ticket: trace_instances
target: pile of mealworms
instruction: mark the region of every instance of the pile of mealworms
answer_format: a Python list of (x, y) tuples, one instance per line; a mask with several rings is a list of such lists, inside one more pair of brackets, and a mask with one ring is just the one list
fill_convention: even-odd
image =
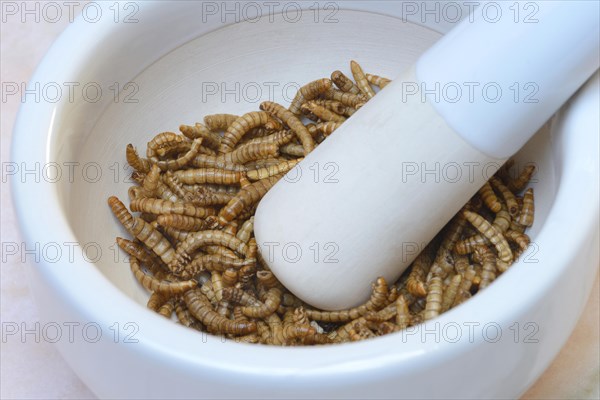
[(367, 302), (355, 308), (337, 311), (325, 311), (312, 308), (287, 291), (268, 268), (261, 256), (253, 232), (254, 212), (261, 197), (284, 175), (391, 80), (366, 73), (352, 60), (351, 71), (355, 82), (339, 71), (301, 87), (289, 107), (268, 101), (260, 103), (260, 110), (241, 115), (217, 114), (204, 116), (204, 124), (180, 125), (181, 134), (166, 131), (157, 135), (147, 144), (146, 158), (141, 157), (130, 143), (126, 150), (126, 160), (133, 169), (132, 179), (139, 184), (129, 188), (130, 210), (139, 214), (135, 217), (117, 197), (110, 197), (108, 202), (114, 214), (134, 239), (117, 238), (117, 243), (129, 256), (131, 271), (140, 284), (151, 293), (147, 306), (167, 318), (175, 317), (184, 326), (243, 342), (279, 345), (307, 345), (356, 341), (398, 331), (432, 318), (460, 304), (488, 286), (524, 252), (531, 240), (523, 231), (533, 224), (534, 208), (533, 189), (525, 189), (535, 170), (530, 164), (519, 173), (511, 174), (511, 161), (507, 162), (479, 191), (420, 254), (399, 280), (391, 285), (381, 277), (372, 283), (372, 294)]

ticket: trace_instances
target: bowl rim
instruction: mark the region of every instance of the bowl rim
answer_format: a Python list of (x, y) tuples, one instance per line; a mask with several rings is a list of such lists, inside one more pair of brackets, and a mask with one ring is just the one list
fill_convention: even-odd
[[(78, 309), (81, 315), (104, 326), (108, 326), (116, 320), (127, 321), (134, 314), (139, 326), (150, 327), (134, 350), (159, 358), (166, 357), (179, 360), (183, 365), (235, 371), (251, 375), (267, 373), (277, 377), (286, 374), (316, 377), (326, 374), (348, 377), (348, 373), (383, 368), (393, 364), (398, 369), (426, 369), (429, 365), (455, 356), (472, 344), (463, 339), (449, 346), (425, 342), (413, 336), (398, 346), (398, 333), (366, 341), (334, 346), (291, 348), (256, 346), (211, 340), (210, 345), (196, 347), (198, 333), (175, 324), (149, 312), (115, 287), (94, 265), (75, 254), (75, 261), (65, 268), (57, 269), (55, 265), (42, 261), (36, 267), (53, 290)], [(554, 243), (552, 232), (558, 229), (569, 232), (561, 245), (539, 255), (540, 263), (547, 263), (547, 274), (539, 276), (527, 268), (514, 268), (477, 297), (477, 301), (470, 301), (422, 325), (422, 329), (432, 329), (434, 323), (445, 324), (472, 320), (489, 321), (489, 309), (497, 311), (492, 320), (503, 326), (526, 312), (526, 306), (542, 297), (545, 289), (556, 284), (576, 252), (598, 226), (598, 160), (597, 131), (591, 133), (579, 131), (563, 148), (561, 156), (571, 161), (562, 166), (557, 177), (560, 184), (547, 219), (536, 237), (537, 242)], [(14, 174), (11, 180), (14, 205), (23, 236), (27, 243), (78, 242), (63, 213), (57, 186), (47, 182), (26, 185)], [(48, 52), (31, 78), (31, 82), (42, 82), (75, 73), (90, 60), (89, 44), (107, 41), (120, 26), (101, 22), (91, 27), (79, 19), (65, 30)], [(11, 159), (26, 163), (53, 162), (51, 150), (57, 115), (60, 119), (60, 104), (38, 103), (26, 100), (20, 108), (14, 129)], [(578, 110), (585, 101), (593, 101), (598, 79), (598, 74), (561, 114), (556, 124), (566, 130), (575, 118), (597, 124), (597, 115), (583, 115)], [(535, 278), (539, 284), (530, 290), (503, 301), (501, 306), (497, 305), (499, 294), (508, 293), (522, 280)], [(107, 301), (102, 308), (112, 307), (113, 316), (103, 315), (97, 299), (89, 295), (90, 291), (99, 291)], [(72, 66), (58, 73), (57, 68), (66, 59), (71, 59)], [(155, 11), (162, 5), (158, 3), (139, 5), (149, 11)], [(562, 210), (578, 209), (567, 218)], [(160, 332), (171, 330), (168, 341)], [(40, 208), (39, 199), (44, 199), (44, 206)], [(405, 362), (419, 358), (419, 363)], [(42, 220), (47, 228), (39, 229)]]

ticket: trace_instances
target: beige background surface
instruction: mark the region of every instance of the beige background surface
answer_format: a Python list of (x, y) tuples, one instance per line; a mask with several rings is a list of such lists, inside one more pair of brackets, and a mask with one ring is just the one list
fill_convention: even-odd
[[(18, 339), (7, 338), (1, 342), (0, 361), (0, 399), (42, 398), (47, 399), (64, 398), (74, 399), (95, 398), (69, 367), (50, 343), (28, 340), (25, 344)], [(524, 397), (533, 399), (566, 398), (596, 399), (600, 397), (599, 308), (599, 284), (597, 276), (591, 297), (574, 333), (551, 366)], [(48, 23), (42, 18), (36, 23), (31, 16), (24, 24), (19, 16), (3, 16), (0, 35), (1, 39), (0, 65), (2, 83), (15, 82), (19, 84), (28, 80), (34, 69), (58, 34), (69, 24), (68, 18), (61, 18), (57, 23)], [(31, 327), (39, 318), (27, 282), (27, 269), (33, 267), (13, 256), (6, 259), (0, 268), (1, 292), (1, 303), (0, 314), (3, 326), (7, 322), (25, 323)], [(1, 102), (1, 162), (9, 161), (11, 138), (14, 121), (20, 102), (19, 96), (8, 96), (7, 101)], [(9, 184), (2, 182), (1, 197), (1, 242), (21, 242), (13, 210)]]

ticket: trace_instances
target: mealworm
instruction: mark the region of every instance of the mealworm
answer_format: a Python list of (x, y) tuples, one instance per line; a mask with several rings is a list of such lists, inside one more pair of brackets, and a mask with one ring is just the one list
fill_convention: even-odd
[(312, 137), (302, 122), (297, 118), (295, 114), (289, 111), (279, 104), (269, 101), (261, 102), (260, 109), (278, 118), (294, 132), (302, 144), (305, 154), (309, 153), (315, 148), (315, 143)]
[[(326, 78), (322, 78), (311, 82), (301, 87), (296, 94), (289, 107), (289, 111), (296, 115), (299, 115), (302, 104), (317, 97), (330, 89), (332, 85), (332, 81)], [(285, 123), (283, 119), (281, 120)]]
[(521, 209), (520, 213), (516, 221), (521, 225), (528, 227), (532, 226), (534, 221), (534, 214), (535, 210), (534, 203), (534, 193), (533, 188), (528, 188), (525, 192), (523, 196), (523, 205)]
[(382, 89), (390, 83), (391, 83), (391, 80), (387, 78), (367, 73), (366, 76), (365, 74), (367, 80), (369, 83), (379, 87), (381, 89)]
[(146, 173), (149, 171), (152, 164), (148, 159), (140, 157), (137, 151), (132, 144), (128, 144), (126, 148), (126, 159), (128, 163), (134, 170), (139, 172)]
[(406, 282), (407, 291), (413, 295), (419, 297), (424, 297), (428, 294), (424, 282), (432, 262), (431, 256), (430, 256), (428, 251), (422, 251), (413, 262), (411, 271)]
[(442, 299), (441, 308), (441, 312), (447, 311), (452, 305), (456, 299), (462, 279), (462, 274), (455, 274), (452, 278), (450, 282), (444, 291)]
[(321, 133), (327, 137), (328, 136), (333, 133), (336, 129), (340, 127), (342, 123), (340, 122), (334, 122), (328, 121), (330, 122), (325, 122), (316, 124), (316, 127), (317, 131)]
[(400, 295), (395, 303), (396, 309), (396, 321), (395, 319), (396, 324), (400, 329), (404, 329), (408, 327), (411, 322), (411, 318), (410, 313), (408, 308), (408, 304), (404, 296)]
[(191, 169), (179, 171), (176, 171), (175, 174), (180, 181), (185, 184), (200, 184), (207, 183), (225, 185), (231, 185), (238, 184), (241, 177), (241, 172), (224, 170), (211, 168), (202, 168), (198, 169)]
[(224, 193), (216, 193), (206, 192), (199, 195), (194, 199), (192, 201), (193, 204), (200, 206), (208, 206), (223, 205), (228, 203), (234, 196), (230, 194)]
[(244, 141), (244, 145), (259, 144), (268, 143), (272, 143), (279, 147), (290, 142), (294, 139), (295, 135), (292, 131), (288, 130), (280, 130), (276, 132), (266, 136), (251, 139), (245, 142)]
[(338, 101), (347, 106), (354, 108), (358, 108), (364, 104), (368, 99), (362, 95), (345, 92), (337, 90), (332, 88), (324, 94), (326, 99)]
[(175, 311), (177, 318), (181, 325), (191, 328), (197, 328), (198, 322), (191, 314), (188, 309), (187, 306), (183, 300), (176, 301)]
[(149, 157), (154, 164), (159, 166), (161, 170), (174, 170), (181, 169), (193, 160), (199, 152), (203, 139), (195, 139), (192, 143), (190, 150), (182, 156), (176, 159), (172, 160), (159, 160), (155, 157)]
[(291, 143), (280, 147), (279, 151), (281, 152), (281, 153), (297, 157), (302, 157), (305, 155), (305, 151), (302, 145), (300, 145)]
[(225, 225), (234, 219), (245, 209), (257, 203), (266, 193), (281, 178), (281, 174), (257, 181), (242, 188), (240, 191), (226, 206), (222, 208), (218, 215), (220, 224)]
[(509, 246), (499, 229), (488, 222), (478, 214), (466, 210), (462, 213), (468, 221), (486, 238), (495, 246), (498, 252), (498, 258), (505, 263), (511, 263), (513, 259), (513, 256)]
[(342, 103), (337, 101), (332, 100), (320, 99), (316, 99), (309, 102), (323, 107), (339, 115), (346, 115), (348, 107)]
[(497, 177), (490, 178), (490, 182), (493, 187), (499, 191), (505, 202), (508, 209), (509, 214), (514, 217), (518, 215), (519, 209), (518, 204), (514, 195)]
[(183, 298), (189, 310), (193, 316), (199, 320), (210, 330), (214, 332), (225, 333), (236, 335), (245, 335), (256, 331), (256, 323), (252, 321), (236, 321), (230, 320), (220, 315), (213, 310), (210, 304), (200, 291), (196, 290), (190, 290), (184, 294)]
[(227, 268), (222, 274), (222, 278), (223, 286), (226, 287), (231, 287), (235, 285), (237, 283), (239, 275), (237, 270), (233, 268)]
[(460, 237), (466, 224), (465, 218), (460, 213), (454, 217), (446, 227), (445, 232), (432, 266), (430, 270), (429, 276), (437, 275), (441, 277), (442, 279), (452, 272), (454, 267), (451, 252)]
[(243, 165), (234, 163), (230, 160), (226, 160), (222, 155), (218, 156), (214, 155), (198, 154), (189, 164), (193, 166), (199, 168), (209, 168), (222, 170), (242, 172), (248, 169)]
[(175, 301), (172, 297), (164, 304), (158, 309), (158, 314), (159, 314), (166, 318), (170, 319), (172, 315), (175, 310)]
[(333, 311), (323, 311), (307, 309), (306, 313), (309, 318), (315, 320), (329, 322), (343, 322), (359, 318), (369, 311), (376, 311), (380, 309), (384, 306), (387, 299), (388, 291), (388, 287), (384, 278), (380, 277), (373, 285), (372, 293), (370, 299), (364, 304), (347, 310)]
[(441, 310), (442, 302), (443, 290), (443, 286), (441, 278), (436, 276), (432, 278), (429, 284), (424, 315), (424, 320), (429, 320), (434, 318), (438, 316)]
[(133, 200), (151, 196), (151, 193), (149, 193), (142, 188), (137, 186), (133, 186), (128, 189), (128, 197), (130, 201), (134, 201)]
[(179, 129), (183, 135), (191, 140), (202, 139), (202, 144), (207, 147), (213, 150), (218, 150), (221, 142), (221, 136), (210, 131), (203, 125), (199, 123), (196, 123), (195, 126), (181, 125)]
[(514, 242), (518, 246), (521, 251), (525, 251), (529, 245), (530, 244), (530, 240), (529, 236), (523, 233), (511, 230), (508, 230), (508, 231), (504, 233), (505, 237), (512, 242)]
[(309, 102), (303, 104), (301, 108), (302, 112), (309, 117), (313, 116), (316, 118), (310, 118), (316, 121), (318, 120), (322, 121), (343, 122), (347, 119), (346, 118), (324, 107), (313, 102)]
[(501, 208), (501, 204), (493, 190), (489, 182), (487, 182), (479, 189), (479, 193), (484, 203), (492, 212), (497, 213)]
[(143, 189), (151, 194), (155, 193), (158, 187), (158, 184), (160, 180), (160, 175), (161, 169), (156, 165), (154, 163), (144, 179), (143, 184)]
[(367, 96), (369, 99), (375, 96), (375, 92), (370, 85), (366, 77), (364, 72), (361, 67), (356, 61), (352, 60), (351, 63), (351, 71), (357, 86), (363, 94)]
[(154, 159), (158, 159), (156, 156), (163, 158), (173, 157), (183, 152), (189, 151), (191, 147), (191, 143), (187, 141), (182, 141), (180, 142), (173, 142), (167, 143), (155, 149), (155, 155)]
[(249, 170), (246, 174), (249, 179), (255, 181), (265, 179), (273, 176), (282, 174), (286, 173), (295, 167), (303, 158), (292, 160), (288, 160), (275, 165), (254, 170)]
[(200, 291), (212, 305), (216, 305), (218, 302), (214, 290), (213, 292), (212, 282), (209, 277), (200, 287)]
[(263, 270), (264, 271), (257, 271), (256, 274), (257, 281), (259, 282), (261, 286), (267, 289), (269, 289), (275, 287), (281, 287), (281, 284), (272, 272)]
[(262, 304), (255, 306), (246, 306), (242, 307), (242, 311), (245, 316), (252, 318), (264, 318), (274, 313), (278, 308), (281, 302), (282, 291), (278, 288), (274, 287), (269, 289)]
[(177, 214), (163, 214), (158, 216), (157, 221), (160, 225), (174, 228), (186, 231), (195, 231), (200, 230), (205, 228), (206, 224), (204, 220), (200, 218), (185, 215)]
[(186, 138), (184, 137), (172, 132), (162, 132), (153, 137), (148, 143), (147, 146), (146, 156), (150, 159), (156, 156), (156, 151), (160, 148), (168, 144), (185, 142)]
[(352, 80), (348, 78), (345, 74), (338, 70), (335, 70), (331, 75), (331, 79), (336, 86), (343, 92), (347, 92), (358, 95), (361, 93), (360, 89), (356, 86)]
[(135, 257), (131, 256), (129, 260), (131, 270), (135, 277), (141, 285), (149, 291), (171, 296), (180, 294), (197, 286), (197, 282), (193, 280), (173, 282), (158, 279), (143, 272), (139, 262)]
[(248, 243), (253, 233), (254, 223), (254, 216), (252, 216), (244, 222), (238, 231), (236, 235), (236, 237), (245, 243)]
[(231, 114), (226, 114), (223, 113), (219, 114), (206, 115), (204, 118), (204, 122), (207, 127), (212, 131), (226, 130), (235, 120), (239, 118), (239, 116)]
[(147, 304), (147, 308), (148, 308), (156, 312), (158, 312), (159, 309), (167, 300), (164, 296), (158, 293), (152, 293), (148, 300)]
[(236, 237), (221, 231), (216, 231), (206, 230), (192, 233), (189, 234), (186, 238), (177, 248), (176, 252), (182, 256), (185, 255), (190, 255), (196, 250), (201, 247), (209, 245), (216, 245), (223, 246), (232, 250), (241, 255), (245, 255), (247, 253), (248, 247), (245, 243), (238, 239)]
[(168, 240), (148, 223), (139, 218), (133, 217), (119, 199), (114, 196), (108, 198), (108, 203), (113, 213), (129, 233), (147, 246), (162, 259), (163, 262), (168, 265), (175, 262), (184, 262), (185, 258), (178, 257)]
[(224, 163), (243, 164), (248, 162), (267, 158), (276, 157), (279, 155), (278, 148), (279, 146), (275, 143), (251, 143), (242, 145), (230, 152), (219, 156), (223, 158)]
[(492, 281), (496, 279), (496, 258), (492, 251), (486, 246), (478, 246), (475, 248), (475, 252), (478, 256), (482, 265), (481, 280), (479, 284), (479, 289), (482, 290), (486, 288)]
[(252, 129), (262, 126), (268, 122), (269, 118), (269, 113), (262, 111), (254, 111), (245, 114), (236, 119), (227, 129), (223, 136), (219, 149), (219, 152), (224, 153), (230, 152), (245, 134), (249, 132)]
[(167, 200), (152, 198), (143, 198), (141, 199), (137, 199), (131, 202), (130, 206), (132, 211), (141, 212), (145, 212), (159, 215), (160, 214), (177, 214), (200, 218), (204, 218), (208, 216), (213, 215), (216, 213), (214, 209), (210, 208), (205, 208), (197, 206), (190, 202), (185, 202), (181, 201), (173, 202)]
[(471, 297), (470, 291), (472, 286), (473, 286), (473, 282), (476, 276), (476, 271), (470, 266), (462, 275), (463, 277), (459, 286), (458, 291), (453, 306), (454, 307)]
[(177, 242), (185, 240), (189, 234), (189, 232), (180, 230), (175, 228), (167, 227), (163, 226), (161, 229), (167, 236)]
[(514, 179), (509, 179), (506, 185), (509, 189), (515, 193), (517, 193), (524, 189), (531, 179), (536, 169), (535, 165), (527, 165), (518, 177)]

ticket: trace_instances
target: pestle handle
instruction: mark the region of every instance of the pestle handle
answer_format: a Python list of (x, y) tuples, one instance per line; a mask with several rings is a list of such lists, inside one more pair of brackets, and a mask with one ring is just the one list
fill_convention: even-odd
[[(372, 282), (381, 275), (392, 284), (423, 248), (511, 155), (521, 147), (533, 134), (577, 89), (598, 67), (598, 2), (539, 2), (538, 23), (531, 24), (502, 21), (491, 23), (480, 16), (464, 21), (423, 55), (414, 67), (404, 73), (373, 98), (272, 188), (260, 203), (255, 215), (255, 235), (262, 255), (277, 278), (299, 298), (314, 306), (331, 310), (357, 306), (369, 297)], [(504, 91), (497, 102), (479, 95), (472, 100), (467, 96), (457, 101), (435, 91), (453, 82), (458, 84), (495, 82)], [(522, 86), (531, 81), (538, 85), (535, 102), (514, 101), (510, 88), (515, 82)], [(501, 7), (507, 17), (509, 3)]]

